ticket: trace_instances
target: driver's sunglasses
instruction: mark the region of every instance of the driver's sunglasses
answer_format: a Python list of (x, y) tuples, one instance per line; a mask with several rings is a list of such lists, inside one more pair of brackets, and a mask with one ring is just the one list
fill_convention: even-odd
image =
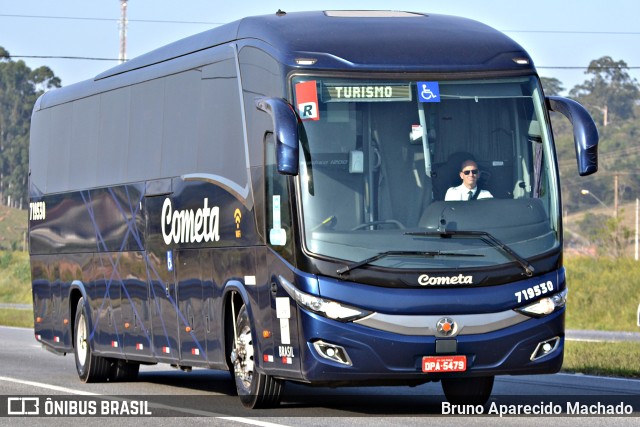
[(477, 170), (479, 169), (474, 169), (470, 170), (465, 170), (461, 172), (465, 175), (469, 175), (470, 173), (474, 175), (477, 175), (479, 171)]

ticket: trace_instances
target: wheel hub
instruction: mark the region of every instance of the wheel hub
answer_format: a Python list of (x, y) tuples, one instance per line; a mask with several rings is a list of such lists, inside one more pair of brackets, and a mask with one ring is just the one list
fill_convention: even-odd
[(244, 381), (251, 382), (254, 368), (254, 354), (250, 330), (243, 330), (237, 338), (235, 350), (231, 353), (231, 358), (236, 376)]

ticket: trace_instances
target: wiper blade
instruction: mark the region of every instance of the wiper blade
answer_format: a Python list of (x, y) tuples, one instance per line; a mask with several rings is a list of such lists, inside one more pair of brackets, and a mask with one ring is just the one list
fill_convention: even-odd
[[(337, 270), (338, 275), (342, 275), (352, 270), (371, 263), (388, 256), (420, 256), (427, 257), (446, 256), (469, 257), (481, 257), (485, 255), (473, 254), (434, 251), (386, 251), (377, 254), (369, 258), (348, 265)], [(408, 235), (412, 233), (404, 233)]]
[(468, 237), (474, 237), (479, 238), (493, 247), (500, 249), (521, 266), (528, 277), (532, 276), (535, 270), (533, 266), (525, 259), (519, 255), (503, 242), (487, 232), (481, 231), (469, 231), (447, 230), (446, 231), (424, 232), (406, 232), (405, 235), (426, 236), (438, 236), (442, 238), (447, 238), (455, 236)]

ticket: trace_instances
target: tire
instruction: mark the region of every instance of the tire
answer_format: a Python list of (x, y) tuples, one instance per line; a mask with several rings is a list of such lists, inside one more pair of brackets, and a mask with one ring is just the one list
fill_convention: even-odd
[(133, 362), (129, 362), (124, 360), (112, 359), (111, 362), (109, 379), (113, 381), (119, 381), (123, 382), (130, 381), (134, 381), (137, 377), (139, 372), (140, 364)]
[(80, 298), (76, 307), (74, 329), (74, 350), (76, 367), (80, 380), (87, 383), (96, 382), (102, 382), (109, 379), (111, 364), (107, 358), (93, 355), (89, 339), (89, 331), (88, 314), (85, 305), (84, 299)]
[(279, 404), (284, 386), (283, 382), (270, 376), (259, 373), (255, 368), (255, 347), (253, 339), (254, 335), (251, 329), (249, 318), (245, 305), (243, 305), (237, 314), (234, 341), (230, 353), (231, 373), (234, 378), (239, 398), (244, 406), (253, 409), (274, 407)]
[(441, 380), (444, 393), (449, 403), (454, 404), (484, 405), (488, 400), (492, 391), (494, 380), (494, 376), (486, 377), (464, 378), (454, 379), (445, 379)]

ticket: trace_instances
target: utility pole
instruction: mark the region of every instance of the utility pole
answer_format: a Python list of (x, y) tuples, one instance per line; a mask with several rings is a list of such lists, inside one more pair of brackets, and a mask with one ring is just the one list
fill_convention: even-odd
[[(635, 220), (635, 261), (639, 261), (639, 221), (640, 201), (637, 197), (636, 199)], [(640, 310), (640, 305), (639, 308)]]
[(618, 199), (619, 189), (619, 177), (617, 173), (614, 177), (614, 217), (617, 218), (618, 214), (618, 209), (619, 203)]
[(126, 42), (127, 24), (127, 20), (126, 16), (128, 0), (120, 0), (121, 16), (119, 25), (120, 35), (119, 63), (122, 63), (126, 61)]

